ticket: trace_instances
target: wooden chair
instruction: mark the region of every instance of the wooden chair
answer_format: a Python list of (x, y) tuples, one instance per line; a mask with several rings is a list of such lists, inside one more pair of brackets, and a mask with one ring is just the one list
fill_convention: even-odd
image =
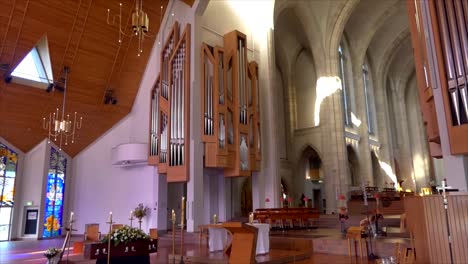
[(121, 224), (112, 224), (112, 226), (111, 230), (113, 231), (117, 229), (121, 228), (125, 225)]
[(348, 228), (346, 238), (347, 236), (348, 242), (348, 255), (352, 257), (351, 246), (351, 242), (353, 243), (354, 247), (354, 252), (358, 251), (357, 250), (356, 245), (356, 241), (358, 242), (359, 246), (360, 257), (364, 257), (367, 256), (367, 246), (366, 249), (366, 255), (363, 255), (362, 239), (363, 241), (367, 243), (366, 239), (362, 237), (363, 227), (352, 226)]
[(150, 228), (149, 231), (149, 235), (151, 239), (158, 239), (158, 232), (157, 228)]
[(84, 239), (83, 241), (75, 241), (73, 244), (73, 253), (77, 254), (82, 253), (83, 253), (84, 249), (84, 245), (85, 243), (96, 242), (100, 241), (101, 237), (101, 233), (99, 231), (99, 224), (95, 223), (91, 223), (93, 224), (86, 224), (85, 226)]

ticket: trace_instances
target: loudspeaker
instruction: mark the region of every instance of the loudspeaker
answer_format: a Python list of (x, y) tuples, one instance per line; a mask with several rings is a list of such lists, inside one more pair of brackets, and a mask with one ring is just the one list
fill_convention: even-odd
[(11, 83), (12, 79), (12, 76), (10, 75), (6, 75), (4, 78), (5, 83)]

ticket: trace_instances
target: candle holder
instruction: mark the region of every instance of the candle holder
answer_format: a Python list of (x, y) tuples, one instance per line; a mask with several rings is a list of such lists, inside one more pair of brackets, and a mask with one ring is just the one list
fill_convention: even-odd
[(133, 216), (133, 215), (128, 219), (130, 222), (130, 227), (134, 227), (131, 225), (133, 224), (133, 220), (135, 219)]
[(172, 253), (174, 259), (175, 257), (175, 238), (176, 222), (176, 216), (174, 211), (173, 209), (172, 220)]
[(116, 222), (113, 222), (112, 219), (112, 213), (110, 213), (109, 222), (105, 222), (108, 224), (109, 224), (108, 242), (107, 264), (110, 264), (111, 246), (111, 240), (112, 224)]

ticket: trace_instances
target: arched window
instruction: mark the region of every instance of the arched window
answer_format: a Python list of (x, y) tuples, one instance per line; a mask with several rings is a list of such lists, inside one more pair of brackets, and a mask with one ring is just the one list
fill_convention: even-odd
[(343, 106), (344, 112), (343, 112), (345, 124), (350, 126), (351, 122), (351, 110), (350, 99), (349, 86), (349, 82), (347, 79), (347, 66), (346, 64), (347, 62), (344, 50), (344, 46), (341, 42), (338, 49), (339, 61), (339, 69), (340, 77), (342, 84), (342, 90)]
[(364, 87), (366, 108), (366, 112), (368, 124), (368, 130), (369, 134), (375, 134), (375, 128), (376, 124), (375, 117), (375, 105), (373, 88), (372, 81), (370, 73), (369, 66), (367, 59), (362, 67), (362, 75)]

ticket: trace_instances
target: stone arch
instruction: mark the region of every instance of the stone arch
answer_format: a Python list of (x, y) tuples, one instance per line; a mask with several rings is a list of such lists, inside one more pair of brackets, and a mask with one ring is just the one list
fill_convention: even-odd
[(347, 145), (346, 149), (347, 151), (348, 162), (348, 166), (350, 178), (350, 185), (353, 186), (359, 186), (361, 182), (360, 181), (360, 168), (359, 159), (354, 149), (351, 145)]
[(373, 151), (371, 151), (371, 156), (372, 172), (373, 186), (381, 187), (382, 186), (382, 182), (383, 176), (379, 161), (379, 160), (376, 153)]

